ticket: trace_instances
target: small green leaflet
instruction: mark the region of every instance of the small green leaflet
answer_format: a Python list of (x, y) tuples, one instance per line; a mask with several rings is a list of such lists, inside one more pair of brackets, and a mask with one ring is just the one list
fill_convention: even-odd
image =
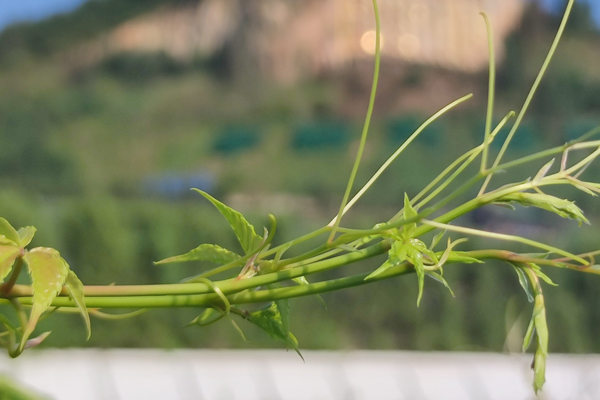
[[(284, 335), (288, 337), (290, 333), (289, 321), (290, 319), (290, 307), (288, 299), (281, 299), (275, 301), (276, 306), (280, 313), (281, 317), (281, 322)], [(268, 285), (266, 286), (270, 289), (282, 288), (281, 284), (277, 283)]]
[(418, 279), (418, 290), (417, 307), (419, 307), (423, 292), (424, 286), (424, 281), (425, 273), (423, 259), (423, 254), (416, 249), (412, 246), (407, 246), (407, 250), (408, 256), (415, 269)]
[(555, 160), (554, 157), (553, 159), (544, 165), (538, 172), (535, 176), (532, 181), (532, 184), (537, 185), (541, 182), (541, 181), (546, 175), (552, 166)]
[(19, 239), (19, 243), (22, 248), (23, 248), (30, 244), (36, 232), (36, 228), (32, 226), (28, 226), (26, 227), (20, 228), (18, 231)]
[(526, 207), (531, 206), (544, 209), (565, 218), (573, 219), (579, 222), (579, 226), (584, 222), (589, 225), (589, 222), (581, 210), (573, 202), (546, 194), (536, 193), (518, 192), (520, 193), (512, 193), (504, 196), (497, 202), (507, 202), (505, 203), (516, 202)]
[(428, 271), (427, 270), (426, 275), (439, 282), (443, 284), (449, 291), (452, 297), (455, 297), (455, 295), (448, 283), (442, 275), (436, 272), (432, 271)]
[(370, 274), (366, 277), (365, 276), (364, 280), (368, 280), (371, 279), (387, 270), (388, 269), (393, 266), (389, 261), (390, 260), (386, 260), (383, 264)]
[[(411, 206), (410, 201), (407, 194), (405, 192), (404, 197), (404, 219), (406, 220), (414, 218), (418, 216), (417, 211)], [(409, 223), (411, 224), (404, 225), (402, 229), (403, 235), (405, 238), (412, 237), (415, 230), (416, 230), (417, 224), (415, 223)]]
[(2, 283), (8, 274), (9, 274), (16, 259), (19, 255), (21, 251), (18, 247), (12, 246), (0, 246), (0, 280)]
[[(87, 340), (89, 340), (91, 336), (91, 325), (88, 311), (85, 303), (84, 296), (84, 285), (79, 279), (73, 271), (69, 270), (67, 277), (64, 284), (66, 286), (68, 293), (70, 299), (76, 304), (79, 309), (85, 324), (87, 335)], [(64, 258), (63, 261), (66, 265), (67, 269), (70, 269)]]
[[(520, 267), (516, 265), (511, 263), (516, 272), (521, 286), (525, 292), (527, 296), (529, 302), (533, 302), (534, 298), (531, 292), (531, 288), (530, 287), (529, 282), (525, 273)], [(525, 347), (529, 347), (529, 343), (528, 345)], [(523, 351), (527, 350), (525, 348)]]
[(535, 326), (535, 330), (537, 341), (537, 348), (535, 353), (533, 366), (534, 372), (534, 382), (533, 386), (536, 393), (541, 390), (545, 380), (545, 373), (546, 361), (548, 353), (548, 339), (549, 337), (547, 325), (545, 308), (543, 295), (540, 293), (536, 294), (534, 309), (532, 317)]
[(550, 285), (554, 286), (558, 286), (558, 284), (554, 283), (547, 275), (543, 273), (540, 267), (536, 264), (532, 263), (528, 263), (528, 264), (533, 270), (536, 275), (545, 282)]
[(478, 259), (468, 256), (468, 253), (457, 251), (452, 251), (449, 255), (447, 261), (447, 262), (456, 263), (467, 263), (465, 264), (474, 263), (484, 263), (484, 262)]
[(226, 315), (222, 312), (218, 311), (213, 308), (208, 308), (188, 324), (188, 326), (194, 325), (203, 326), (207, 326), (222, 319)]
[(253, 226), (246, 220), (242, 214), (225, 205), (208, 194), (198, 189), (193, 189), (202, 195), (214, 205), (229, 222), (237, 237), (245, 253), (250, 254), (254, 252), (260, 245), (263, 239), (263, 238), (256, 234)]
[(285, 341), (287, 345), (293, 348), (304, 361), (298, 347), (298, 341), (290, 331), (286, 332), (282, 318), (282, 315), (276, 303), (273, 302), (257, 311), (249, 313), (247, 320), (251, 322), (259, 327), (273, 338)]
[(19, 245), (20, 241), (20, 238), (18, 233), (12, 225), (5, 219), (0, 217), (0, 236), (2, 236), (12, 242), (16, 245)]
[(54, 299), (62, 289), (68, 274), (68, 267), (55, 249), (38, 247), (25, 254), (23, 258), (27, 264), (32, 281), (33, 295), (33, 303), (29, 321), (24, 331), (21, 343), (19, 349), (23, 350), (27, 340), (35, 328), (37, 322), (44, 311), (46, 311)]
[(442, 230), (439, 232), (433, 237), (432, 242), (429, 248), (429, 249), (433, 250), (437, 245), (440, 241), (446, 232), (446, 230)]
[(226, 249), (214, 244), (203, 244), (188, 252), (181, 255), (170, 257), (154, 263), (156, 265), (162, 264), (183, 262), (192, 261), (208, 261), (223, 265), (234, 261), (240, 258), (240, 256)]

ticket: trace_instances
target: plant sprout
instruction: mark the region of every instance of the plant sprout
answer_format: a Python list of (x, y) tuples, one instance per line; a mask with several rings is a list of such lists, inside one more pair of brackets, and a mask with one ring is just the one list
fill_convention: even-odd
[[(78, 311), (83, 315), (89, 336), (90, 328), (89, 315), (101, 318), (117, 318), (100, 309), (141, 309), (118, 317), (131, 317), (152, 308), (167, 307), (191, 307), (203, 310), (190, 324), (204, 326), (226, 318), (239, 330), (236, 320), (245, 320), (263, 329), (267, 334), (299, 352), (298, 342), (289, 329), (289, 299), (343, 289), (413, 273), (417, 276), (418, 292), (417, 307), (422, 299), (426, 275), (440, 282), (452, 292), (443, 274), (445, 268), (466, 263), (482, 263), (493, 259), (505, 261), (515, 269), (519, 283), (533, 305), (531, 320), (524, 339), (523, 351), (535, 342), (533, 389), (537, 392), (544, 385), (549, 336), (541, 281), (555, 285), (542, 271), (542, 266), (599, 274), (600, 267), (594, 264), (594, 252), (576, 255), (558, 247), (523, 237), (463, 227), (453, 223), (457, 218), (485, 206), (495, 204), (538, 208), (581, 223), (589, 223), (582, 211), (571, 201), (544, 192), (551, 186), (567, 185), (593, 196), (600, 192), (600, 183), (583, 179), (584, 170), (600, 155), (600, 140), (590, 140), (600, 131), (599, 127), (570, 142), (507, 162), (502, 161), (510, 143), (517, 131), (559, 43), (574, 2), (570, 0), (548, 54), (519, 112), (510, 112), (493, 127), (495, 76), (495, 61), (490, 20), (482, 13), (487, 28), (490, 56), (488, 97), (485, 130), (481, 143), (459, 157), (413, 197), (404, 194), (404, 207), (386, 221), (380, 221), (370, 229), (353, 229), (342, 225), (343, 217), (380, 176), (429, 125), (450, 110), (471, 98), (469, 94), (447, 105), (424, 122), (389, 158), (364, 186), (351, 196), (367, 137), (377, 89), (380, 60), (380, 24), (376, 0), (373, 0), (376, 31), (375, 64), (371, 94), (357, 156), (337, 215), (323, 227), (283, 244), (272, 246), (277, 226), (275, 216), (269, 215), (270, 225), (260, 236), (244, 216), (206, 193), (194, 189), (215, 206), (232, 228), (244, 252), (238, 253), (215, 244), (202, 244), (187, 253), (158, 261), (158, 265), (191, 261), (205, 261), (218, 265), (180, 283), (153, 285), (134, 285), (84, 286), (56, 250), (42, 247), (26, 250), (36, 230), (32, 226), (15, 230), (5, 219), (0, 219), (0, 278), (7, 279), (1, 286), (2, 298), (0, 302), (12, 305), (18, 316), (18, 324), (0, 314), (0, 321), (6, 330), (0, 334), (0, 342), (13, 357), (43, 341), (48, 333), (29, 339), (38, 321), (53, 312)], [(374, 271), (311, 282), (313, 274), (343, 267), (384, 254), (388, 258)], [(505, 241), (518, 242), (543, 252), (536, 254), (521, 254), (502, 249), (465, 249), (464, 242), (471, 236), (492, 238), (500, 245)], [(493, 174), (526, 164), (532, 166), (530, 179), (493, 188)], [(498, 133), (516, 115), (515, 120), (498, 154), (490, 166), (491, 146)], [(32, 285), (15, 285), (24, 264), (28, 267)], [(313, 248), (293, 257), (285, 257), (287, 250), (313, 242)], [(466, 177), (466, 170), (480, 156), (480, 166), (474, 175)], [(568, 155), (577, 152), (583, 154), (580, 161), (570, 165)], [(461, 238), (442, 240), (446, 232), (456, 232)], [(424, 243), (424, 235), (436, 231), (431, 244)], [(212, 280), (218, 274), (229, 275), (226, 279)]]

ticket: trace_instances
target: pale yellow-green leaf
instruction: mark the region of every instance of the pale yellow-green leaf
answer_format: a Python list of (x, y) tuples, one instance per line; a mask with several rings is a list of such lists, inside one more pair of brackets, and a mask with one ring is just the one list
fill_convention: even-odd
[(33, 295), (33, 303), (31, 312), (28, 323), (24, 331), (20, 347), (20, 351), (24, 348), (26, 341), (33, 331), (42, 313), (48, 309), (54, 299), (62, 289), (68, 274), (68, 267), (60, 256), (59, 252), (53, 249), (49, 248), (38, 247), (25, 254), (23, 258), (27, 264), (32, 281)]
[(31, 243), (32, 240), (35, 234), (37, 229), (35, 227), (31, 226), (27, 226), (27, 227), (20, 228), (18, 231), (19, 239), (19, 243), (20, 247), (24, 248)]
[(14, 263), (16, 258), (20, 255), (20, 248), (13, 246), (0, 246), (0, 282), (3, 282), (6, 277), (10, 272)]
[(18, 232), (15, 229), (7, 220), (1, 217), (0, 218), (0, 236), (2, 236), (12, 242), (17, 246), (20, 240)]
[[(81, 281), (73, 271), (69, 270), (64, 284), (66, 286), (70, 299), (77, 305), (84, 320), (86, 328), (87, 336), (88, 341), (91, 336), (91, 325), (88, 311), (85, 303), (84, 296), (84, 286)], [(68, 269), (69, 268), (67, 263), (63, 260)]]

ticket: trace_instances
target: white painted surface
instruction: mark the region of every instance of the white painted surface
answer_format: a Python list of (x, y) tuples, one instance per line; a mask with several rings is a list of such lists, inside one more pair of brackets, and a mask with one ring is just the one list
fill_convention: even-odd
[[(428, 353), (406, 352), (326, 352), (304, 351), (305, 363), (293, 352), (279, 351), (179, 350), (172, 351), (152, 350), (89, 350), (48, 350), (27, 352), (15, 360), (0, 355), (0, 374), (8, 376), (25, 386), (56, 400), (303, 400), (445, 400), (460, 399), (527, 400), (535, 398), (531, 388), (530, 355), (509, 355), (482, 353)], [(548, 362), (546, 387), (539, 398), (550, 400), (600, 400), (600, 356), (551, 355)]]

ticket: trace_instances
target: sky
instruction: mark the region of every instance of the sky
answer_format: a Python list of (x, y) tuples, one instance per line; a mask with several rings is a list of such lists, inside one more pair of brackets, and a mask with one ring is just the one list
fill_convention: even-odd
[[(0, 0), (0, 30), (12, 23), (27, 21), (36, 21), (56, 14), (70, 11), (76, 8), (87, 0)], [(600, 0), (577, 0), (579, 1), (586, 2), (592, 6), (592, 11), (596, 22), (600, 27)], [(564, 4), (564, 0), (541, 0), (542, 4), (550, 10), (557, 10), (561, 4)]]
[(12, 23), (26, 21), (36, 21), (60, 13), (72, 11), (87, 0), (0, 0), (0, 30)]

